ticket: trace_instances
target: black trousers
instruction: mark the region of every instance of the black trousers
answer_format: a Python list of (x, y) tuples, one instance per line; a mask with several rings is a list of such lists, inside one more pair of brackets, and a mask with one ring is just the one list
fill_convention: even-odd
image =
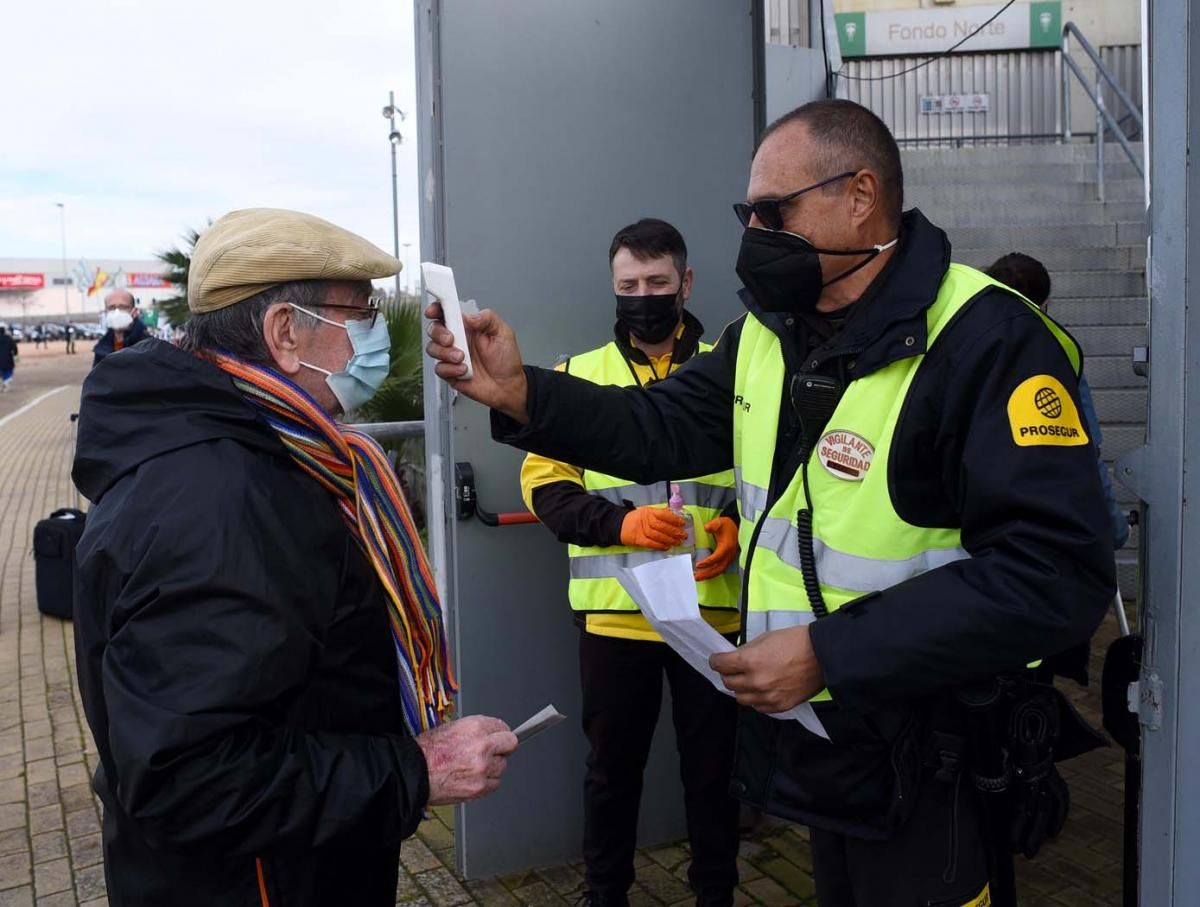
[(868, 841), (814, 828), (810, 832), (818, 907), (986, 907), (990, 902), (987, 890), (988, 873), (980, 810), (972, 778), (960, 775), (955, 783), (937, 780), (930, 769), (922, 779), (914, 814), (889, 841)]
[(729, 796), (737, 709), (733, 698), (722, 694), (663, 643), (600, 636), (581, 631), (579, 654), (582, 690), (582, 726), (590, 745), (584, 784), (584, 852), (588, 890), (614, 896), (623, 895), (633, 882), (638, 814), (646, 763), (660, 707), (664, 674), (670, 686), (673, 722), (677, 739), (692, 860), (688, 878), (698, 904), (722, 907), (732, 904), (732, 892), (737, 883), (738, 803)]

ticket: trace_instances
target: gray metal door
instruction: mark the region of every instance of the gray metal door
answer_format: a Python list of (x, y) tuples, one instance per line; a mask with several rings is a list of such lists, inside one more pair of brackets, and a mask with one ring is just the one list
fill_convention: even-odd
[(1143, 777), (1139, 833), (1140, 905), (1195, 905), (1200, 894), (1200, 775), (1196, 768), (1200, 752), (1200, 565), (1200, 523), (1196, 503), (1200, 498), (1200, 477), (1195, 464), (1200, 442), (1200, 346), (1196, 339), (1200, 306), (1200, 238), (1200, 185), (1195, 164), (1200, 134), (1200, 29), (1193, 0), (1154, 0), (1146, 44), (1150, 65), (1149, 144), (1150, 210), (1150, 403), (1146, 446), (1130, 453), (1118, 464), (1118, 476), (1144, 500), (1141, 619), (1145, 641), (1142, 672), (1134, 697), (1142, 725)]
[[(705, 324), (710, 342), (739, 312), (733, 268), (740, 231), (729, 204), (744, 197), (756, 126), (756, 71), (761, 71), (761, 12), (748, 0), (521, 0), (418, 0), (417, 19), (423, 255), (454, 267), (460, 294), (499, 311), (517, 330), (527, 363), (548, 365), (560, 354), (585, 351), (611, 338), (614, 308), (606, 255), (615, 230), (643, 216), (660, 216), (676, 224), (686, 236), (697, 278), (691, 307)], [(426, 377), (427, 448), (431, 486), (430, 540), (448, 610), (463, 713), (489, 713), (516, 723), (550, 700), (571, 717), (568, 723), (531, 742), (514, 757), (500, 794), (456, 812), (459, 869), (472, 878), (578, 858), (581, 841), (581, 797), (585, 747), (579, 726), (577, 636), (566, 602), (566, 551), (542, 526), (484, 527), (478, 520), (454, 521), (450, 465), (458, 460), (472, 463), (482, 504), (492, 511), (520, 509), (519, 453), (491, 442), (486, 411), (465, 399), (451, 405), (446, 388)], [(667, 720), (663, 720), (643, 795), (643, 843), (682, 835), (678, 772)]]

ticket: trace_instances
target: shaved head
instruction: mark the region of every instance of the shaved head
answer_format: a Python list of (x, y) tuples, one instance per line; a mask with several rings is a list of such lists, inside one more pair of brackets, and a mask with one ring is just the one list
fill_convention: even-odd
[(136, 307), (136, 301), (130, 292), (125, 289), (115, 289), (106, 295), (104, 302), (106, 309), (115, 305), (120, 306), (126, 305), (130, 308)]
[[(867, 108), (848, 100), (828, 99), (809, 103), (795, 109), (768, 126), (761, 137), (758, 154), (775, 158), (773, 169), (793, 170), (799, 185), (816, 182), (842, 172), (871, 170), (879, 178), (884, 212), (892, 226), (899, 226), (903, 204), (903, 172), (898, 146), (886, 125)], [(804, 155), (795, 155), (796, 144), (803, 144)], [(834, 184), (825, 192), (836, 192), (839, 188)], [(789, 154), (798, 159), (787, 160)]]

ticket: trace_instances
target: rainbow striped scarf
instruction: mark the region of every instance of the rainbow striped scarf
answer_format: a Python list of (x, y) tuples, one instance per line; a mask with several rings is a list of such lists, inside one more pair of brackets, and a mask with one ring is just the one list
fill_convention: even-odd
[(399, 663), (400, 689), (406, 723), (414, 736), (436, 725), (448, 715), (457, 686), (450, 665), (441, 609), (429, 564), (393, 470), (378, 444), (368, 435), (338, 424), (302, 389), (276, 372), (215, 352), (206, 357), (232, 377), (234, 383), (277, 434), (298, 466), (334, 495), (344, 519), (375, 570), (387, 594), (391, 629)]

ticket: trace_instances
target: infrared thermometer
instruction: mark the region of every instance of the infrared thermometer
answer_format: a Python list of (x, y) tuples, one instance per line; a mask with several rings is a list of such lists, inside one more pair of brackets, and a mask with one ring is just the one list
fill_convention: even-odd
[(442, 306), (444, 326), (453, 334), (455, 347), (463, 353), (464, 357), (462, 364), (467, 368), (463, 378), (468, 379), (473, 378), (473, 370), (468, 342), (463, 319), (463, 305), (460, 301), (456, 287), (454, 273), (450, 267), (430, 262), (422, 262), (421, 267), (425, 291)]

